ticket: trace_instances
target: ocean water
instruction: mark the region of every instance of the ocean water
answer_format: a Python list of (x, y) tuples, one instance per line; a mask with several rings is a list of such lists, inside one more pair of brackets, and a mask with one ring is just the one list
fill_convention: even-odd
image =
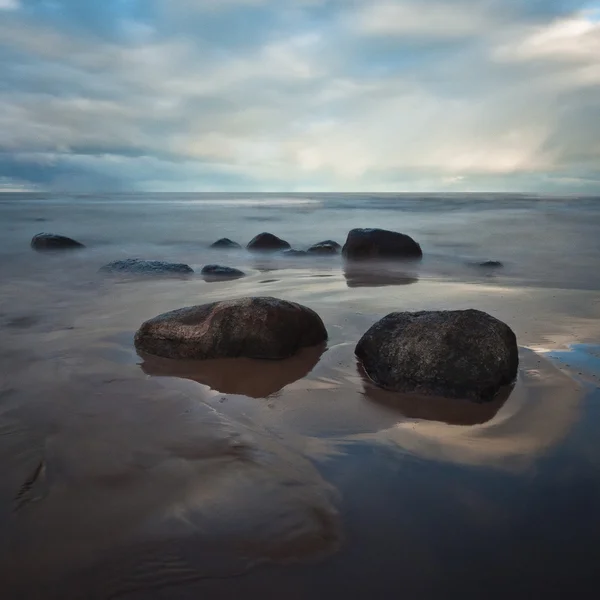
[[(599, 585), (600, 457), (597, 435), (600, 419), (600, 199), (488, 195), (375, 195), (177, 194), (85, 195), (1, 194), (0, 205), (0, 598), (197, 598), (280, 597), (295, 599), (387, 597), (397, 593), (408, 599), (584, 597)], [(520, 373), (515, 386), (486, 405), (398, 395), (375, 388), (362, 374), (352, 349), (371, 323), (393, 310), (453, 309), (470, 307), (488, 311), (513, 327), (520, 345)], [(329, 330), (329, 344), (278, 363), (242, 360), (184, 364), (137, 356), (132, 335), (144, 320), (174, 308), (245, 295), (269, 295), (297, 301), (317, 310)], [(424, 260), (415, 266), (372, 265), (357, 272), (337, 257), (282, 258), (251, 255), (244, 250), (223, 253), (207, 248), (217, 238), (228, 237), (244, 245), (259, 232), (270, 231), (300, 249), (327, 238), (342, 242), (353, 227), (382, 227), (408, 233), (423, 246)], [(97, 271), (109, 261), (129, 257), (185, 262), (195, 269), (216, 262), (245, 270), (247, 277), (234, 281), (207, 283), (198, 275), (178, 279), (110, 277)], [(68, 235), (86, 244), (84, 251), (38, 254), (29, 247), (31, 236), (42, 231)], [(502, 269), (486, 270), (472, 265), (487, 259), (502, 261)]]

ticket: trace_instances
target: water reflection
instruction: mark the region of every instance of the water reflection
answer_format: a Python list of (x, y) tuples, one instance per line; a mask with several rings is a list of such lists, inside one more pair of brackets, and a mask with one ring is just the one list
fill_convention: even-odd
[(404, 416), (411, 419), (442, 422), (451, 425), (473, 426), (485, 423), (493, 419), (509, 398), (514, 386), (505, 386), (490, 402), (478, 403), (467, 400), (421, 395), (413, 393), (401, 393), (389, 391), (378, 387), (369, 379), (362, 366), (357, 363), (357, 367), (363, 380), (363, 394), (368, 400), (397, 410)]
[(415, 270), (410, 268), (409, 265), (415, 265), (412, 262), (408, 264), (404, 263), (399, 264), (377, 263), (357, 263), (347, 262), (344, 266), (344, 277), (349, 288), (364, 287), (373, 287), (394, 286), (409, 285), (418, 282), (418, 276)]
[(243, 395), (255, 398), (265, 398), (278, 392), (286, 386), (306, 376), (316, 366), (325, 350), (326, 345), (322, 344), (314, 347), (302, 349), (293, 357), (282, 360), (264, 360), (244, 358), (215, 359), (211, 360), (172, 360), (139, 353), (143, 361), (140, 366), (145, 373), (154, 376), (183, 378), (195, 381), (221, 393)]

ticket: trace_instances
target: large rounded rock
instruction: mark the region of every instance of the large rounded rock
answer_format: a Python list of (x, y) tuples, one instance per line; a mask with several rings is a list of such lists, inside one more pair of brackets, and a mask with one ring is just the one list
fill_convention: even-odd
[(405, 312), (391, 313), (372, 326), (361, 339), (356, 348), (356, 355), (361, 360), (366, 372), (375, 383), (387, 389), (403, 392), (411, 392), (483, 401), (490, 400), (501, 387), (514, 381), (518, 367), (518, 350), (515, 334), (507, 325), (486, 313), (470, 309), (461, 311)]
[(409, 236), (401, 233), (379, 229), (353, 229), (349, 233), (342, 250), (343, 256), (347, 259), (355, 260), (372, 259), (419, 259), (423, 256), (420, 245)]
[(48, 233), (39, 233), (34, 236), (31, 241), (31, 247), (37, 251), (48, 251), (85, 248), (85, 245), (71, 238), (65, 236)]
[(292, 248), (287, 241), (281, 239), (270, 233), (264, 232), (256, 236), (248, 243), (247, 248), (248, 250), (260, 252), (272, 252), (284, 250)]
[(225, 249), (225, 250), (229, 249), (233, 250), (234, 249), (241, 249), (240, 244), (228, 238), (222, 238), (211, 244), (210, 248), (221, 249)]
[(307, 252), (311, 254), (318, 255), (332, 255), (340, 253), (341, 248), (340, 244), (332, 240), (326, 240), (315, 244), (308, 248)]
[(250, 358), (281, 359), (294, 355), (299, 349), (319, 344), (327, 340), (327, 332), (321, 319), (314, 311), (298, 304), (270, 297), (250, 297), (178, 309), (158, 316), (142, 324), (135, 337), (136, 348), (142, 352), (168, 358), (200, 359), (244, 357)]
[(174, 263), (152, 260), (145, 260), (133, 258), (117, 260), (103, 266), (100, 270), (101, 272), (115, 274), (123, 274), (146, 275), (152, 276), (159, 275), (182, 275), (194, 273), (193, 269), (189, 265), (181, 263)]

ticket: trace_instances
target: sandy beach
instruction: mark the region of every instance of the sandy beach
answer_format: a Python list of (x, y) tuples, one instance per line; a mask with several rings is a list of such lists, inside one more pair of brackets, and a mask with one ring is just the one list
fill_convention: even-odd
[[(232, 598), (236, 597), (345, 598), (385, 597), (394, 590), (409, 598), (440, 598), (447, 594), (490, 598), (575, 596), (596, 583), (600, 460), (597, 441), (600, 364), (600, 286), (597, 272), (589, 269), (597, 252), (600, 224), (589, 205), (513, 199), (476, 211), (472, 204), (447, 213), (416, 208), (369, 209), (368, 201), (350, 217), (342, 206), (339, 220), (327, 218), (328, 200), (287, 206), (252, 204), (222, 205), (139, 203), (110, 204), (59, 199), (19, 201), (11, 197), (1, 201), (0, 332), (0, 531), (0, 595), (5, 598)], [(357, 340), (374, 322), (391, 311), (472, 308), (486, 311), (509, 324), (519, 339), (520, 365), (517, 383), (488, 404), (396, 394), (374, 387), (353, 356)], [(329, 342), (280, 362), (230, 359), (197, 363), (137, 355), (132, 336), (143, 321), (171, 309), (255, 294), (300, 302), (318, 312), (329, 331)], [(253, 232), (273, 231), (297, 245), (338, 238), (369, 213), (372, 226), (386, 223), (423, 241), (424, 263), (409, 270), (381, 265), (351, 273), (339, 257), (257, 259), (243, 251), (218, 256), (206, 246), (225, 234), (246, 243)], [(215, 261), (245, 270), (247, 277), (229, 282), (205, 282), (198, 276), (174, 279), (111, 277), (97, 272), (104, 263), (127, 256), (185, 261), (195, 269)], [(30, 236), (44, 228), (80, 238), (89, 248), (69, 255), (38, 255), (28, 248)], [(502, 260), (506, 267), (498, 273), (479, 272), (468, 265), (474, 258)], [(507, 241), (505, 228), (516, 204), (524, 213), (514, 229), (524, 231)], [(105, 228), (102, 219), (109, 213), (116, 228)], [(571, 237), (583, 222), (588, 236)], [(165, 215), (159, 232), (155, 211)]]

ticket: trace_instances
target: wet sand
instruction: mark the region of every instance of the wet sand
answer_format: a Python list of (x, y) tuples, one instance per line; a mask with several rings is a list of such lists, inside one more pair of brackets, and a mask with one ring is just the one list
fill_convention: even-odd
[[(506, 271), (494, 274), (466, 270), (443, 274), (426, 263), (411, 271), (381, 265), (368, 271), (344, 269), (340, 259), (257, 259), (238, 253), (226, 261), (249, 275), (234, 282), (204, 282), (199, 275), (180, 279), (110, 278), (96, 270), (115, 256), (103, 247), (68, 256), (31, 256), (26, 250), (0, 265), (0, 526), (0, 598), (291, 598), (384, 598), (397, 594), (407, 598), (551, 598), (583, 596), (600, 583), (597, 567), (600, 556), (600, 452), (596, 436), (600, 419), (600, 299), (596, 286), (536, 285)], [(380, 391), (365, 377), (352, 352), (357, 341), (372, 323), (392, 310), (470, 308), (482, 309), (507, 322), (518, 335), (521, 362), (518, 381), (488, 405)], [(307, 304), (322, 316), (331, 337), (326, 347), (307, 349), (287, 361), (170, 361), (136, 354), (132, 336), (141, 322), (162, 312), (183, 306), (254, 294), (271, 295)], [(193, 261), (181, 250), (170, 256), (149, 256), (208, 264), (215, 257), (199, 249)]]

